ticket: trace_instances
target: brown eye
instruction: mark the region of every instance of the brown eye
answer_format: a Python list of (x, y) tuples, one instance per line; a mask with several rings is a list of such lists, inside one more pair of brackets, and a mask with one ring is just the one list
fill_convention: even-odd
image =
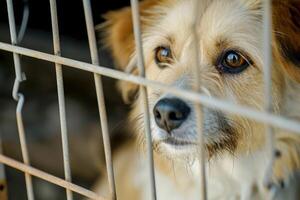
[(229, 50), (222, 55), (220, 61), (218, 65), (218, 70), (224, 73), (229, 73), (234, 74), (239, 73), (246, 69), (250, 64), (251, 62), (241, 53), (237, 51), (231, 50)]
[(239, 54), (235, 52), (231, 52), (226, 56), (225, 60), (226, 64), (231, 67), (236, 68), (241, 66), (245, 64), (246, 62), (246, 60)]
[(155, 49), (155, 59), (156, 63), (160, 65), (166, 63), (170, 63), (172, 58), (172, 56), (171, 49), (168, 47), (159, 47)]

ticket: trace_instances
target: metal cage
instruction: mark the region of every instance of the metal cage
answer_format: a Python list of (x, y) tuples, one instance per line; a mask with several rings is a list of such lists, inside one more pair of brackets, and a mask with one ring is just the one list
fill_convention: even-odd
[[(136, 76), (115, 70), (106, 68), (99, 65), (99, 59), (91, 8), (90, 0), (82, 0), (85, 18), (92, 63), (83, 62), (61, 56), (57, 14), (56, 0), (50, 0), (51, 18), (54, 50), (53, 54), (49, 54), (19, 46), (16, 29), (13, 4), (12, 0), (6, 0), (9, 21), (9, 25), (11, 40), (11, 44), (0, 42), (0, 49), (4, 51), (12, 53), (14, 62), (15, 72), (15, 82), (12, 93), (14, 98), (17, 102), (16, 115), (19, 135), (23, 159), (22, 163), (0, 153), (0, 163), (24, 172), (26, 182), (27, 196), (29, 200), (34, 200), (32, 181), (32, 176), (34, 176), (65, 188), (68, 200), (73, 200), (73, 191), (91, 199), (117, 199), (113, 168), (109, 135), (107, 121), (107, 115), (105, 106), (102, 82), (101, 77), (106, 76), (116, 79), (123, 80), (140, 85), (144, 111), (145, 129), (148, 150), (147, 156), (149, 167), (149, 179), (151, 188), (152, 199), (156, 199), (155, 177), (152, 148), (148, 102), (147, 101), (147, 88), (152, 87), (159, 88), (163, 91), (194, 102), (197, 106), (197, 112), (199, 116), (202, 111), (200, 105), (239, 115), (247, 118), (265, 123), (268, 127), (269, 149), (273, 152), (273, 134), (272, 127), (276, 127), (300, 133), (300, 124), (296, 122), (280, 116), (277, 116), (271, 113), (271, 101), (272, 103), (270, 68), (272, 60), (271, 53), (271, 43), (270, 2), (266, 0), (264, 5), (265, 7), (264, 22), (264, 56), (265, 70), (264, 74), (265, 88), (265, 111), (261, 112), (251, 108), (235, 104), (212, 97), (208, 97), (200, 92), (199, 84), (195, 84), (195, 91), (189, 91), (165, 85), (158, 82), (146, 79), (145, 74), (138, 4), (138, 0), (131, 0), (132, 13), (134, 26), (134, 33), (138, 58), (138, 64), (140, 75)], [(62, 65), (93, 73), (96, 89), (100, 119), (104, 145), (107, 168), (108, 179), (110, 191), (110, 197), (105, 197), (72, 183), (70, 168), (67, 130), (66, 121), (64, 87), (62, 69)], [(59, 178), (35, 168), (31, 167), (27, 147), (25, 136), (25, 131), (22, 116), (22, 108), (25, 100), (23, 95), (19, 90), (19, 85), (24, 81), (24, 77), (21, 67), (20, 55), (48, 61), (55, 64), (57, 83), (59, 107), (59, 111), (61, 126), (61, 137), (63, 149), (63, 158), (64, 164), (65, 180)], [(200, 178), (202, 187), (199, 190), (202, 200), (207, 199), (205, 174), (204, 155), (202, 145), (199, 146)], [(198, 130), (200, 144), (202, 144), (201, 121), (198, 117), (199, 124)], [(200, 54), (197, 45), (194, 44), (196, 55)], [(198, 39), (194, 28), (194, 40)], [(199, 70), (196, 63), (195, 71)], [(198, 76), (196, 83), (201, 81)], [(270, 160), (274, 159), (270, 156)]]

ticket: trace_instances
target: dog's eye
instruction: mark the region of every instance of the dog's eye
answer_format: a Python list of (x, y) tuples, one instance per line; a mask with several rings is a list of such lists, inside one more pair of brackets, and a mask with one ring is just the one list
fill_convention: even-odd
[(170, 63), (172, 58), (172, 53), (170, 48), (168, 47), (164, 47), (160, 46), (162, 47), (157, 47), (155, 50), (155, 60), (157, 64), (163, 64)]
[(240, 52), (232, 50), (229, 50), (223, 54), (219, 60), (218, 64), (217, 66), (219, 71), (223, 73), (229, 73), (234, 74), (239, 73), (246, 69), (251, 63), (252, 62), (248, 59)]

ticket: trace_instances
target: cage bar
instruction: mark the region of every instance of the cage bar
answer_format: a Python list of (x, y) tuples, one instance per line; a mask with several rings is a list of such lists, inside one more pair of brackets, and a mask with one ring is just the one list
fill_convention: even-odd
[[(265, 111), (269, 113), (273, 113), (272, 104), (272, 67), (271, 69), (272, 63), (272, 28), (272, 24), (271, 17), (272, 13), (271, 2), (270, 0), (265, 0), (264, 3), (263, 26), (263, 58), (264, 66), (263, 70), (264, 74), (264, 83), (265, 105)], [(274, 129), (270, 124), (266, 124), (266, 135), (267, 139), (266, 141), (268, 150), (269, 160), (269, 166), (266, 172), (265, 178), (268, 179), (273, 172), (273, 166), (275, 157), (274, 153), (275, 149), (275, 142)], [(275, 196), (275, 192), (271, 189), (269, 194), (268, 199), (273, 200)]]
[[(199, 142), (198, 147), (198, 157), (200, 176), (199, 174), (200, 184), (200, 200), (206, 200), (207, 198), (207, 185), (206, 180), (205, 159), (206, 159), (204, 141), (204, 133), (203, 129), (204, 123), (204, 114), (203, 109), (200, 103), (197, 103), (193, 106), (195, 106), (195, 113), (197, 122), (198, 142)], [(204, 64), (203, 63), (202, 61), (203, 57), (203, 48), (200, 53), (199, 47), (200, 43), (198, 35), (197, 28), (199, 24), (200, 12), (199, 10), (201, 6), (205, 8), (207, 6), (203, 5), (200, 5), (200, 1), (196, 0), (196, 2), (194, 8), (194, 22), (192, 25), (192, 30), (193, 40), (192, 44), (194, 53), (195, 54), (194, 69), (193, 69), (195, 74), (194, 91), (200, 94), (201, 90), (201, 86), (200, 67), (200, 63)], [(201, 47), (202, 48), (202, 44)]]
[(77, 185), (60, 178), (57, 177), (45, 172), (37, 169), (26, 164), (22, 163), (4, 155), (0, 154), (0, 162), (5, 164), (6, 165), (16, 169), (23, 172), (39, 178), (54, 184), (56, 185), (67, 189), (82, 195), (91, 199), (98, 200), (111, 200), (108, 198), (102, 197), (91, 191)]
[[(18, 103), (17, 102), (16, 114), (17, 124), (19, 136), (21, 147), (21, 151), (24, 163), (28, 165), (30, 164), (26, 139), (25, 132), (22, 115), (22, 110), (24, 103), (25, 99), (23, 95), (24, 94), (19, 93), (19, 86), (20, 84), (24, 79), (21, 69), (21, 59), (19, 54), (15, 53), (13, 53), (13, 57), (16, 77), (13, 90), (13, 97)], [(12, 0), (8, 0), (6, 1), (7, 5), (7, 8), (9, 23), (10, 34), (11, 40), (12, 45), (16, 45), (18, 44), (17, 37), (15, 20)], [(34, 197), (32, 181), (30, 174), (26, 173), (25, 174), (25, 179), (27, 195), (28, 200), (34, 200)]]
[[(103, 88), (102, 79), (100, 74), (94, 73), (94, 79), (96, 91), (98, 106), (102, 132), (104, 147), (108, 179), (110, 191), (110, 196), (112, 200), (117, 199), (116, 192), (114, 176), (113, 165), (111, 153), (110, 137), (109, 136), (108, 123), (105, 102)], [(92, 15), (90, 0), (83, 0), (83, 4), (85, 17), (89, 43), (90, 51), (92, 62), (92, 64), (96, 65), (100, 65), (98, 52), (93, 20)]]
[[(70, 165), (69, 148), (68, 144), (67, 125), (66, 115), (65, 100), (64, 87), (63, 78), (62, 65), (58, 63), (55, 63), (56, 76), (57, 82), (57, 87), (58, 99), (59, 111), (61, 130), (62, 147), (63, 155), (63, 159), (65, 178), (66, 181), (71, 182), (71, 172)], [(61, 51), (59, 33), (57, 14), (57, 11), (56, 0), (50, 0), (50, 5), (51, 21), (52, 29), (53, 41), (54, 55), (61, 56)], [(66, 190), (67, 200), (72, 200), (73, 198), (72, 192), (68, 189)]]
[[(140, 92), (142, 100), (142, 104), (144, 116), (144, 122), (145, 134), (147, 145), (147, 157), (149, 168), (150, 187), (151, 195), (151, 199), (156, 200), (157, 196), (156, 191), (155, 177), (154, 164), (153, 155), (152, 144), (151, 127), (148, 98), (147, 89), (147, 87), (140, 85)], [(143, 48), (142, 41), (142, 34), (140, 24), (140, 17), (139, 12), (138, 1), (136, 0), (131, 0), (132, 16), (134, 32), (135, 44), (136, 44), (137, 62), (139, 71), (139, 75), (142, 77), (146, 77)]]
[(10, 52), (14, 52), (18, 54), (51, 62), (56, 62), (66, 66), (103, 75), (104, 76), (110, 77), (115, 79), (122, 80), (141, 85), (153, 88), (158, 88), (165, 92), (175, 95), (184, 99), (189, 100), (195, 103), (200, 103), (204, 106), (209, 108), (213, 108), (224, 112), (234, 114), (267, 124), (286, 130), (294, 132), (300, 134), (300, 123), (295, 120), (273, 114), (268, 113), (264, 111), (259, 111), (255, 109), (245, 106), (234, 104), (225, 100), (221, 100), (217, 98), (211, 97), (191, 91), (178, 88), (173, 86), (169, 86), (156, 81), (149, 80), (145, 78), (118, 71), (101, 66), (91, 64), (59, 56), (57, 56), (17, 46), (0, 42), (0, 49)]
[[(266, 112), (273, 112), (272, 107), (272, 67), (271, 69), (272, 63), (272, 45), (271, 47), (272, 34), (271, 29), (272, 31), (271, 16), (271, 7), (270, 0), (265, 0), (264, 4), (263, 27), (263, 40), (264, 68), (264, 84), (265, 104), (265, 108)], [(274, 144), (274, 136), (272, 127), (269, 125), (267, 125), (267, 132), (270, 151), (270, 152), (272, 156), (270, 157), (273, 157)]]

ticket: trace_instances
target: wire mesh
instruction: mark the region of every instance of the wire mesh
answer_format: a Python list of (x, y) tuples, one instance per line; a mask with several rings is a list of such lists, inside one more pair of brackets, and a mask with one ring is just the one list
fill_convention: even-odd
[(122, 72), (104, 67), (91, 64), (67, 58), (61, 56), (57, 56), (30, 49), (12, 45), (0, 42), (0, 49), (10, 52), (14, 52), (18, 54), (51, 62), (55, 63), (56, 62), (66, 66), (103, 75), (104, 76), (137, 84), (153, 88), (157, 88), (161, 89), (161, 91), (170, 93), (171, 94), (196, 103), (200, 103), (204, 106), (209, 108), (213, 108), (227, 113), (239, 115), (246, 118), (263, 123), (268, 124), (281, 129), (294, 132), (300, 135), (300, 125), (297, 121), (281, 116), (276, 115), (261, 111), (245, 106), (238, 105), (228, 101), (206, 96), (206, 95), (193, 92), (194, 91), (184, 90), (173, 86), (169, 86), (156, 81), (151, 80), (141, 77)]
[[(203, 141), (201, 124), (202, 106), (215, 109), (249, 118), (266, 124), (271, 162), (273, 161), (274, 139), (272, 126), (298, 133), (300, 133), (300, 124), (297, 122), (272, 113), (272, 95), (271, 64), (272, 60), (271, 43), (271, 20), (270, 1), (265, 1), (264, 28), (264, 56), (265, 106), (265, 111), (261, 112), (251, 108), (239, 105), (212, 97), (209, 97), (201, 93), (201, 79), (197, 76), (195, 91), (190, 91), (170, 86), (154, 81), (145, 78), (145, 69), (139, 11), (137, 0), (131, 0), (132, 14), (134, 27), (134, 31), (140, 76), (136, 76), (100, 66), (96, 42), (94, 26), (91, 9), (91, 5), (89, 0), (83, 0), (83, 5), (89, 42), (92, 64), (87, 63), (67, 58), (61, 56), (58, 25), (56, 2), (55, 0), (50, 0), (54, 51), (53, 55), (17, 46), (18, 44), (14, 18), (13, 5), (11, 0), (7, 0), (7, 6), (12, 44), (7, 44), (0, 41), (0, 49), (9, 52), (13, 53), (15, 70), (16, 70), (16, 79), (13, 92), (13, 97), (18, 102), (16, 115), (24, 163), (19, 162), (0, 154), (0, 162), (24, 172), (25, 175), (28, 199), (34, 200), (31, 175), (35, 176), (60, 186), (66, 188), (68, 200), (72, 200), (72, 191), (80, 194), (92, 199), (97, 199), (104, 200), (105, 198), (72, 183), (69, 159), (66, 117), (62, 69), (62, 65), (94, 73), (94, 77), (98, 103), (101, 125), (103, 136), (108, 177), (110, 189), (110, 196), (106, 199), (117, 199), (110, 145), (107, 117), (105, 106), (102, 81), (100, 76), (105, 76), (134, 83), (140, 85), (142, 101), (144, 111), (145, 131), (147, 142), (148, 152), (147, 156), (149, 168), (149, 177), (152, 200), (157, 198), (156, 190), (154, 164), (153, 158), (149, 111), (147, 93), (147, 87), (159, 88), (163, 91), (194, 102), (197, 106), (197, 117), (200, 125), (198, 128), (200, 145)], [(24, 79), (22, 76), (21, 67), (20, 55), (22, 55), (55, 63), (57, 83), (63, 150), (63, 155), (65, 176), (65, 180), (56, 177), (34, 168), (30, 166), (26, 140), (22, 116), (22, 109), (24, 102), (24, 96), (18, 91), (19, 85)], [(199, 158), (201, 171), (201, 200), (207, 199), (206, 191), (205, 170), (205, 160), (203, 146), (201, 145)], [(196, 27), (199, 16), (196, 15), (195, 21), (193, 29), (194, 34), (196, 59), (196, 74), (199, 74), (198, 70), (199, 56), (203, 50), (199, 49), (197, 44), (199, 44)]]

